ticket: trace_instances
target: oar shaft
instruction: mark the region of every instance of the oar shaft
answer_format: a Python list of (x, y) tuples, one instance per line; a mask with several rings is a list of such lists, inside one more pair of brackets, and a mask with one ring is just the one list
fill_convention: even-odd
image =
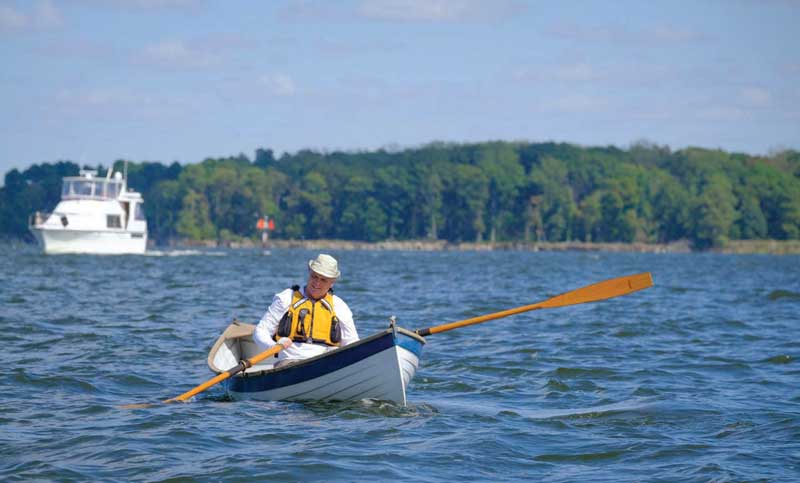
[(178, 401), (184, 401), (230, 377), (239, 373), (269, 357), (274, 355), (281, 351), (284, 347), (278, 344), (269, 349), (258, 354), (246, 360), (241, 361), (237, 366), (222, 373), (191, 390), (184, 393), (174, 398), (168, 399), (162, 402), (167, 403)]
[(184, 401), (230, 377), (236, 373), (240, 372), (241, 362), (236, 371), (230, 370), (218, 375), (193, 389), (182, 394), (174, 398), (163, 401), (167, 403), (178, 401)]
[(429, 335), (444, 332), (458, 328), (476, 324), (517, 314), (542, 308), (540, 303), (535, 304), (502, 311), (455, 322), (444, 324), (429, 328), (417, 330), (416, 332), (423, 337)]
[(415, 331), (422, 336), (426, 336), (517, 314), (538, 309), (559, 307), (579, 304), (603, 300), (627, 294), (653, 286), (652, 275), (648, 272), (633, 275), (620, 277), (604, 281), (555, 296), (542, 302), (459, 321), (440, 325)]

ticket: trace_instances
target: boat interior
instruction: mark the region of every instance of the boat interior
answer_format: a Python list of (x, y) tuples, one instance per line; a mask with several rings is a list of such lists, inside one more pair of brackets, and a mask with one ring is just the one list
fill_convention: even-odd
[[(249, 358), (261, 352), (253, 340), (253, 333), (255, 329), (255, 325), (240, 322), (236, 319), (219, 337), (209, 354), (208, 365), (214, 372), (223, 372), (237, 365), (240, 360)], [(277, 358), (270, 357), (245, 370), (247, 374), (272, 369)]]

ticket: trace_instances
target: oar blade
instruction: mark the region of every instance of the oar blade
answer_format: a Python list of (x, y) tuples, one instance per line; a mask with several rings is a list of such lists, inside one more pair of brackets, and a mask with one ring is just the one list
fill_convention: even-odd
[(604, 281), (565, 293), (551, 298), (538, 304), (539, 308), (553, 308), (599, 301), (624, 295), (638, 291), (652, 286), (653, 282), (651, 273), (646, 272), (633, 275), (620, 277)]

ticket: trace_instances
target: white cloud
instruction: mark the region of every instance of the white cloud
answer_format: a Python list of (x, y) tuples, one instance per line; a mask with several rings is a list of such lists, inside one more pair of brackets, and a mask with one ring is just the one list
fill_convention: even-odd
[[(704, 39), (705, 35), (701, 33), (688, 30), (678, 29), (667, 27), (657, 27), (646, 31), (638, 32), (638, 36), (643, 39), (651, 39), (663, 43), (686, 43), (700, 41)], [(637, 35), (637, 33), (633, 33), (633, 35)]]
[(49, 1), (43, 1), (38, 4), (35, 9), (33, 14), (34, 22), (36, 25), (42, 28), (55, 28), (63, 25), (63, 19), (60, 11)]
[(32, 28), (45, 29), (60, 27), (63, 23), (63, 19), (60, 11), (48, 0), (33, 4), (31, 11), (26, 12), (7, 5), (0, 5), (0, 32), (5, 31), (19, 31)]
[(129, 5), (132, 4), (141, 8), (150, 9), (173, 8), (180, 8), (192, 6), (199, 2), (196, 0), (125, 0), (116, 2)]
[(144, 62), (162, 66), (184, 68), (188, 67), (190, 68), (207, 67), (216, 63), (218, 59), (216, 56), (207, 50), (189, 46), (181, 40), (166, 40), (155, 44), (150, 45), (145, 48), (141, 58)]
[(796, 63), (788, 63), (783, 66), (783, 70), (791, 74), (800, 74), (800, 62)]
[(24, 14), (10, 6), (0, 5), (0, 31), (8, 31), (24, 29), (29, 25), (30, 21), (27, 15)]
[(267, 94), (280, 97), (286, 97), (294, 95), (297, 89), (293, 80), (290, 76), (283, 74), (273, 74), (271, 75), (265, 75), (260, 78), (260, 83), (265, 89)]
[(521, 68), (516, 72), (515, 77), (517, 80), (528, 81), (547, 81), (570, 82), (583, 82), (600, 80), (608, 77), (608, 74), (585, 62), (578, 62), (574, 63)]
[(146, 56), (153, 60), (158, 61), (171, 62), (184, 60), (191, 57), (189, 50), (183, 42), (175, 40), (162, 41), (163, 42), (146, 47), (145, 52)]
[(112, 86), (99, 86), (79, 89), (62, 89), (55, 93), (52, 105), (51, 119), (60, 119), (66, 121), (74, 119), (82, 123), (93, 122), (112, 122), (117, 123), (162, 121), (166, 119), (185, 119), (188, 114), (197, 110), (198, 99), (185, 93), (165, 93)]
[(148, 96), (138, 95), (126, 89), (116, 88), (95, 88), (79, 90), (63, 89), (56, 93), (56, 100), (59, 105), (69, 108), (117, 108), (125, 106), (135, 106), (150, 105), (154, 104), (153, 100)]
[(680, 44), (698, 42), (706, 39), (706, 34), (698, 32), (662, 26), (648, 27), (638, 30), (633, 30), (623, 27), (591, 27), (568, 24), (560, 24), (551, 28), (550, 32), (558, 37), (583, 42), (598, 42), (631, 45), (649, 45)]
[(300, 19), (323, 20), (332, 21), (336, 19), (340, 20), (344, 18), (342, 10), (336, 8), (336, 5), (332, 2), (317, 0), (293, 0), (279, 11), (281, 17), (292, 19)]
[(80, 2), (87, 4), (129, 10), (140, 10), (145, 11), (150, 10), (179, 9), (188, 10), (193, 9), (207, 2), (204, 0), (80, 0)]
[(766, 89), (759, 87), (746, 87), (740, 91), (739, 96), (743, 103), (752, 107), (767, 107), (771, 105), (772, 101), (771, 93)]
[(478, 20), (491, 20), (507, 17), (524, 8), (521, 3), (513, 1), (500, 1), (486, 2), (478, 0), (364, 0), (357, 8), (356, 14), (367, 19), (393, 21), (423, 21), (432, 22)]
[(697, 118), (706, 121), (731, 122), (736, 122), (741, 121), (747, 118), (747, 113), (742, 109), (734, 106), (724, 105), (713, 105), (699, 109), (696, 113)]
[(599, 112), (607, 110), (611, 105), (610, 100), (604, 97), (578, 94), (571, 94), (549, 99), (541, 105), (545, 110), (566, 113), (580, 113)]
[(602, 77), (598, 71), (590, 65), (585, 63), (576, 63), (574, 64), (562, 65), (555, 70), (555, 77), (560, 80), (569, 81), (587, 81), (596, 80)]

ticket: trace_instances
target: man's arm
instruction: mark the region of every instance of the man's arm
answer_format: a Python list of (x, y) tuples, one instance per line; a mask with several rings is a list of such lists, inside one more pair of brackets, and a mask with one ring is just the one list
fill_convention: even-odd
[[(279, 322), (287, 310), (291, 297), (291, 289), (275, 295), (271, 304), (260, 320), (253, 335), (254, 342), (263, 350), (273, 347), (276, 343), (273, 338), (277, 330)], [(284, 296), (287, 291), (289, 294), (288, 300), (284, 300), (288, 297)]]
[(342, 346), (358, 341), (359, 337), (357, 331), (350, 308), (342, 299), (335, 295), (336, 298), (334, 302), (334, 307), (336, 314), (339, 319), (342, 331), (341, 347)]

